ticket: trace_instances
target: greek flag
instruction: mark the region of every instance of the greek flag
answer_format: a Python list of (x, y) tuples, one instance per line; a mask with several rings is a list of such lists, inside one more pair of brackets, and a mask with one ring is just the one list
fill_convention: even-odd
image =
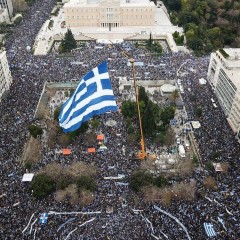
[(93, 116), (102, 114), (109, 111), (116, 111), (118, 110), (109, 77), (108, 69), (106, 60), (86, 74), (81, 80), (79, 84), (71, 97), (64, 103), (59, 116), (59, 121), (60, 127), (62, 127), (64, 132), (70, 132), (74, 131), (79, 128), (82, 124)]
[(44, 213), (40, 215), (39, 223), (42, 224), (46, 224), (48, 219), (48, 213)]
[(204, 223), (204, 225), (205, 231), (208, 237), (215, 237), (217, 235), (214, 229), (212, 224), (210, 223)]

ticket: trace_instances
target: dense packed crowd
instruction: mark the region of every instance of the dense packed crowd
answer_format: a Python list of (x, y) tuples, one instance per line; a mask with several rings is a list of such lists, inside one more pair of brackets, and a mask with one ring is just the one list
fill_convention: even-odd
[[(198, 189), (194, 202), (174, 201), (168, 208), (164, 208), (159, 201), (151, 204), (144, 202), (142, 198), (137, 197), (127, 185), (117, 185), (115, 180), (104, 180), (104, 177), (123, 175), (121, 182), (127, 183), (131, 173), (139, 167), (139, 162), (132, 160), (131, 156), (138, 150), (126, 144), (126, 123), (120, 113), (103, 114), (100, 118), (100, 130), (107, 139), (107, 151), (95, 153), (91, 155), (80, 150), (79, 143), (84, 150), (88, 147), (81, 136), (77, 145), (71, 145), (72, 155), (65, 157), (55, 154), (47, 148), (43, 151), (40, 162), (32, 167), (35, 173), (50, 162), (55, 161), (63, 165), (68, 165), (77, 160), (84, 161), (89, 164), (94, 164), (99, 171), (97, 178), (97, 188), (94, 194), (94, 200), (92, 204), (83, 208), (79, 205), (71, 205), (66, 201), (57, 203), (52, 195), (43, 200), (35, 200), (28, 190), (28, 185), (20, 182), (25, 169), (20, 166), (20, 160), (28, 132), (27, 127), (34, 119), (34, 114), (43, 86), (44, 82), (60, 82), (72, 80), (77, 80), (102, 61), (108, 60), (111, 80), (116, 98), (121, 102), (121, 94), (118, 90), (118, 77), (122, 76), (131, 79), (132, 75), (131, 69), (127, 64), (128, 59), (122, 52), (126, 44), (118, 45), (101, 45), (94, 42), (88, 42), (86, 46), (72, 52), (72, 57), (58, 58), (55, 52), (43, 57), (33, 56), (25, 47), (32, 46), (37, 33), (43, 23), (49, 16), (49, 12), (56, 2), (52, 0), (36, 1), (24, 17), (22, 23), (16, 28), (6, 44), (6, 48), (13, 81), (8, 97), (2, 100), (0, 106), (1, 119), (0, 134), (0, 233), (1, 239), (136, 239), (187, 239), (186, 233), (178, 223), (168, 216), (161, 213), (154, 208), (154, 204), (175, 216), (186, 228), (192, 239), (207, 239), (203, 226), (203, 222), (212, 222), (217, 233), (216, 239), (236, 239), (240, 238), (239, 215), (239, 168), (240, 148), (230, 128), (220, 107), (214, 108), (210, 99), (215, 97), (209, 84), (199, 85), (199, 78), (206, 78), (209, 57), (198, 58), (191, 55), (180, 53), (167, 53), (160, 57), (150, 56), (146, 50), (135, 48), (133, 44), (129, 43), (126, 52), (135, 59), (143, 62), (144, 66), (136, 67), (137, 78), (151, 80), (162, 79), (180, 79), (185, 89), (191, 88), (182, 95), (187, 113), (189, 117), (195, 118), (194, 109), (199, 106), (203, 109), (203, 115), (199, 120), (202, 127), (194, 132), (196, 138), (203, 163), (207, 162), (214, 152), (220, 152), (218, 162), (226, 162), (230, 164), (229, 173), (223, 177), (219, 176), (217, 190), (213, 191), (206, 190), (206, 196), (202, 197), (199, 193), (203, 188), (203, 177), (216, 174), (212, 172), (199, 169), (195, 170), (190, 178), (196, 179)], [(46, 225), (41, 225), (34, 219), (39, 219), (39, 214), (50, 211), (63, 212), (90, 212), (101, 211), (101, 213), (89, 215), (76, 214), (68, 215), (50, 215)], [(111, 127), (104, 123), (110, 118), (115, 120), (117, 124)], [(217, 221), (218, 217), (224, 220), (225, 228)], [(196, 101), (192, 101), (191, 95), (196, 96)], [(23, 231), (30, 221), (29, 229)], [(126, 150), (123, 154), (122, 148), (123, 144)], [(111, 207), (112, 212), (105, 211)], [(81, 65), (75, 63), (81, 61)]]

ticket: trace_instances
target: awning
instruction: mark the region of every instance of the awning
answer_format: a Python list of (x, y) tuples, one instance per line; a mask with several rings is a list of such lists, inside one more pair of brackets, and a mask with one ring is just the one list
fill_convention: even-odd
[(88, 153), (92, 153), (96, 152), (96, 149), (94, 148), (88, 148), (87, 151)]
[(97, 140), (102, 141), (104, 140), (104, 135), (102, 134), (98, 135), (97, 136)]
[(64, 155), (70, 155), (71, 153), (71, 149), (62, 149), (63, 156)]

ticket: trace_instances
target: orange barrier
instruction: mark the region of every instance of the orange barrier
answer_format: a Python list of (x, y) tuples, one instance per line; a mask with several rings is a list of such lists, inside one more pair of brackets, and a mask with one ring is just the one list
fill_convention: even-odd
[(71, 149), (62, 149), (63, 156), (64, 155), (70, 155), (71, 153)]
[(88, 153), (92, 153), (96, 152), (96, 149), (94, 148), (88, 148), (87, 151)]

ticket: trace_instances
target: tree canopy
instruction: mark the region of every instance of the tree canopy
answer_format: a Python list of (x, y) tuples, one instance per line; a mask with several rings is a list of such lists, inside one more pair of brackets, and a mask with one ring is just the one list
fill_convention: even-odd
[(29, 125), (28, 128), (29, 131), (31, 136), (34, 136), (32, 137), (37, 138), (37, 136), (39, 136), (43, 134), (43, 131), (41, 127), (36, 125)]
[(30, 189), (31, 190), (33, 191), (33, 196), (39, 198), (43, 198), (47, 196), (55, 190), (55, 184), (53, 180), (45, 174), (43, 173), (34, 177), (33, 181), (31, 182)]
[(171, 20), (175, 25), (181, 25), (184, 29), (187, 42), (187, 45), (191, 48), (197, 53), (207, 53), (222, 47), (225, 45), (229, 45), (232, 47), (240, 47), (239, 27), (240, 19), (240, 2), (235, 0), (217, 1), (219, 0), (190, 0), (186, 1), (182, 0), (162, 0), (170, 12)]
[(150, 172), (142, 170), (140, 170), (135, 172), (131, 175), (129, 184), (132, 189), (137, 192), (141, 190), (144, 186), (147, 186), (154, 185), (160, 188), (161, 187), (166, 186), (168, 183), (167, 179), (162, 175), (157, 176), (159, 177), (154, 177)]

